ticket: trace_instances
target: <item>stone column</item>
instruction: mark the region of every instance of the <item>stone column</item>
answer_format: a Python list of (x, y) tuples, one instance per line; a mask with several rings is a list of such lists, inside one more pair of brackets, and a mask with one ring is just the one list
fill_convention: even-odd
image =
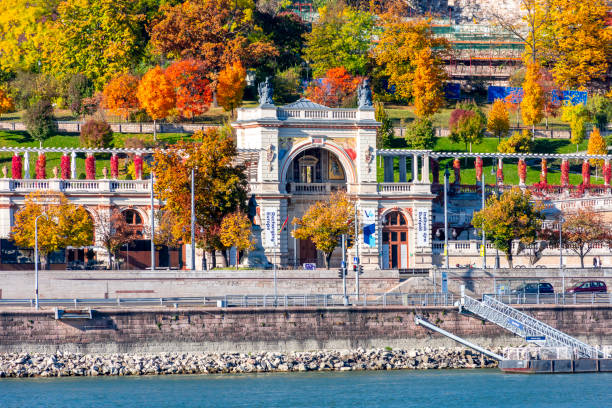
[(526, 164), (523, 158), (520, 158), (518, 162), (517, 170), (518, 170), (519, 181), (519, 185), (521, 186), (525, 186), (527, 169)]
[(582, 169), (582, 177), (583, 181), (582, 184), (585, 185), (590, 185), (590, 164), (588, 159), (583, 160)]
[(567, 159), (562, 159), (561, 166), (561, 178), (560, 182), (562, 187), (566, 187), (569, 186), (569, 163)]
[(430, 169), (429, 167), (430, 163), (430, 159), (428, 154), (424, 154), (422, 157), (422, 170), (421, 179), (422, 183), (426, 184), (430, 184), (431, 183), (430, 178)]
[(459, 158), (455, 158), (453, 162), (454, 179), (453, 183), (457, 185), (461, 185), (461, 179), (460, 170), (461, 170), (460, 166), (460, 162)]
[(383, 156), (383, 180), (385, 183), (389, 183), (394, 181), (393, 157), (389, 156)]
[(401, 156), (397, 159), (399, 159), (399, 182), (407, 182), (406, 162), (406, 156)]
[(544, 185), (547, 185), (547, 160), (544, 158), (542, 158), (541, 162), (541, 166), (540, 183)]
[(71, 179), (77, 179), (76, 162), (76, 152), (73, 151), (71, 154)]
[(475, 167), (476, 179), (479, 184), (482, 180), (483, 170), (483, 161), (481, 157), (480, 156), (475, 159)]
[(433, 184), (439, 184), (439, 162), (438, 160), (434, 158), (430, 158), (431, 163), (430, 163), (432, 170)]
[(419, 178), (418, 177), (418, 156), (415, 154), (413, 154), (412, 163), (412, 183), (417, 183)]
[(26, 151), (24, 154), (23, 159), (23, 167), (24, 171), (23, 178), (28, 179), (30, 178), (30, 169), (29, 152)]
[(498, 158), (498, 162), (496, 174), (497, 184), (499, 185), (503, 185), (504, 183), (503, 164), (503, 160), (500, 156), (500, 158)]
[(605, 159), (603, 170), (604, 184), (604, 185), (609, 186), (611, 181), (612, 171), (609, 159)]

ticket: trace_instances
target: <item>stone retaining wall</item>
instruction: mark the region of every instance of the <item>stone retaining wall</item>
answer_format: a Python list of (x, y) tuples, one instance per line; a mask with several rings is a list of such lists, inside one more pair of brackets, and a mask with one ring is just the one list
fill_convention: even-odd
[[(457, 343), (414, 324), (414, 313), (425, 316), (429, 321), (455, 334), (488, 348), (524, 344), (521, 339), (493, 324), (459, 314), (454, 307), (367, 307), (363, 308), (260, 308), (256, 309), (236, 308), (188, 308), (182, 309), (164, 308), (94, 311), (92, 320), (54, 320), (53, 310), (6, 309), (0, 313), (0, 352), (30, 352), (53, 353), (57, 351), (91, 353), (149, 353), (178, 352), (196, 353), (213, 352), (296, 351), (330, 349), (382, 348), (407, 349), (430, 347), (456, 347)], [(523, 310), (554, 327), (591, 344), (600, 345), (612, 345), (612, 306), (591, 307), (579, 306), (560, 307), (548, 306), (524, 306)]]

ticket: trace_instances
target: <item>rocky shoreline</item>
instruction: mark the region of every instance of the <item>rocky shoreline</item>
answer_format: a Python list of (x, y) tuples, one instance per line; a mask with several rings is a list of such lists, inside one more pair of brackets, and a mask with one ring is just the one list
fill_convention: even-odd
[(457, 348), (442, 348), (434, 349), (426, 348), (421, 350), (360, 349), (352, 350), (331, 350), (307, 352), (280, 353), (276, 352), (238, 353), (206, 353), (198, 354), (170, 353), (154, 355), (117, 354), (105, 355), (91, 355), (67, 353), (46, 354), (28, 353), (0, 353), (0, 377), (118, 376), (193, 374), (247, 373), (280, 372), (335, 371), (386, 370), (411, 369), (448, 369), (497, 367), (497, 361), (469, 349)]

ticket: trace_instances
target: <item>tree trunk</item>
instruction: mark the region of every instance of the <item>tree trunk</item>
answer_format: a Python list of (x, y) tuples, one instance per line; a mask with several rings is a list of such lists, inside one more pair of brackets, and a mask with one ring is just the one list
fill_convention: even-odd
[(330, 270), (330, 262), (333, 252), (333, 251), (329, 253), (325, 253), (325, 259), (326, 269)]
[(153, 123), (153, 134), (154, 142), (156, 142), (156, 121), (154, 118)]
[(510, 251), (507, 255), (506, 253), (506, 258), (510, 269), (514, 268), (513, 267), (513, 256), (510, 249)]

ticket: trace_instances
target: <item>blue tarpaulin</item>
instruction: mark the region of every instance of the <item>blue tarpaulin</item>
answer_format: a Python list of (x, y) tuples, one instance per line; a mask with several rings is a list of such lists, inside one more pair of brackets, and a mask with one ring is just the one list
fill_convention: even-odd
[(461, 99), (461, 88), (459, 83), (447, 83), (444, 86), (445, 99), (456, 100)]
[[(498, 99), (505, 99), (510, 96), (512, 100), (512, 103), (519, 103), (522, 101), (523, 91), (521, 87), (512, 87), (490, 86), (489, 85), (487, 99), (489, 103), (491, 103)], [(571, 103), (572, 105), (583, 104), (587, 104), (588, 93), (583, 91), (553, 90), (552, 93), (552, 101), (561, 104), (567, 102)]]

